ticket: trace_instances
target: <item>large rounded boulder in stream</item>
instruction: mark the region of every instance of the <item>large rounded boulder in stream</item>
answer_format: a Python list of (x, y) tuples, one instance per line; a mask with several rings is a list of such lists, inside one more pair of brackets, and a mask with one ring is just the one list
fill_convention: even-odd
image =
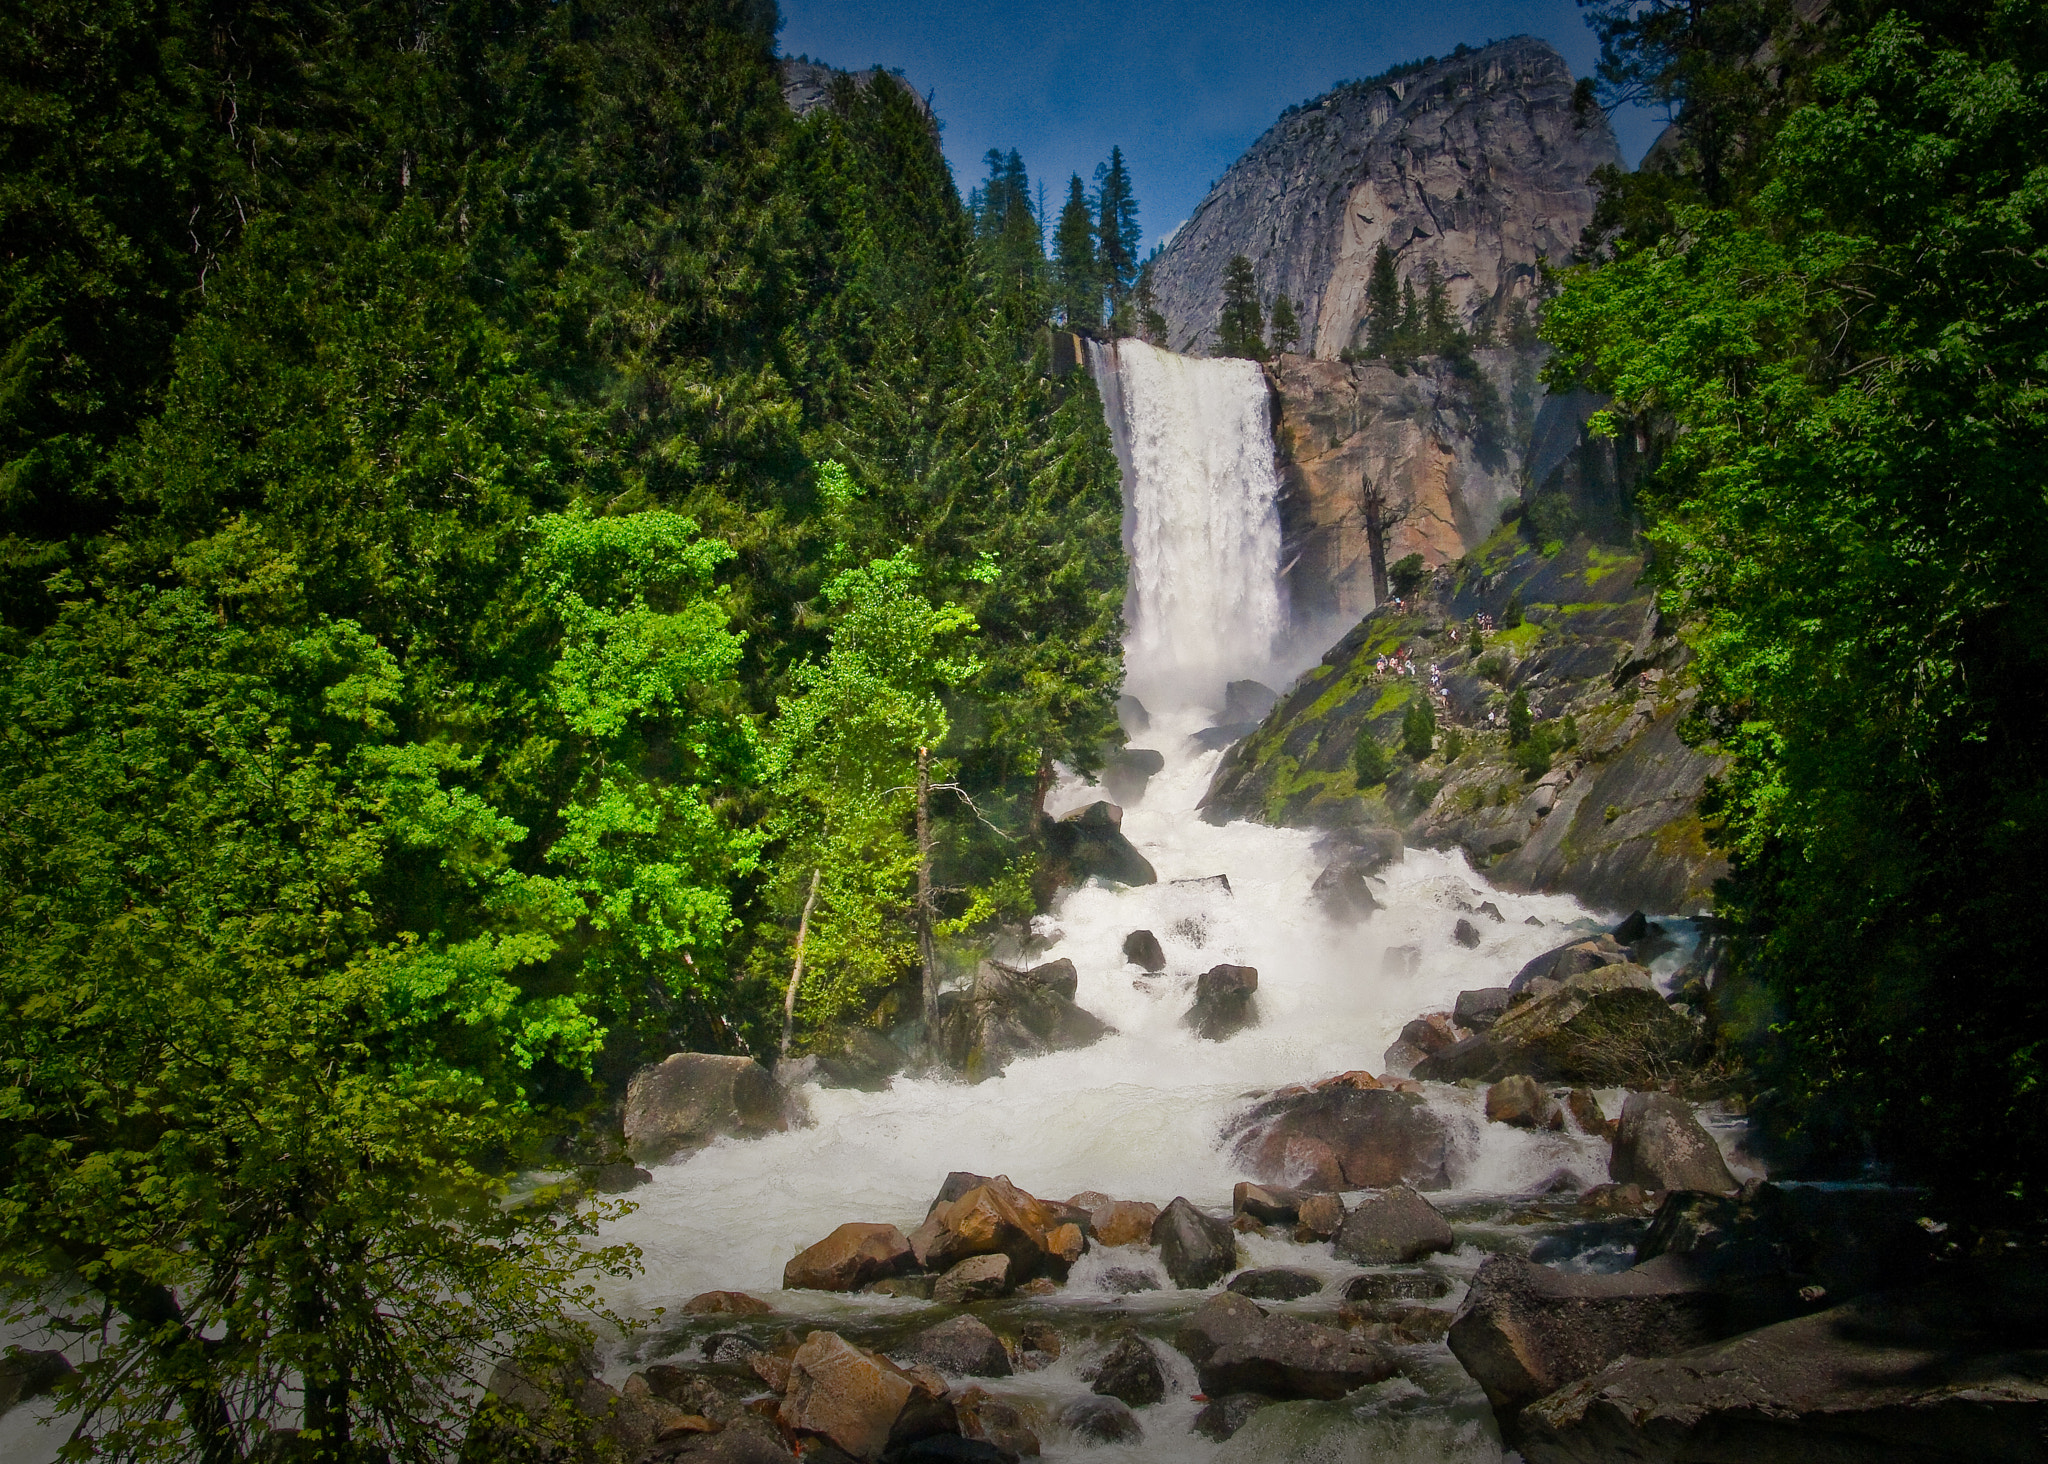
[(1195, 1001), (1182, 1019), (1203, 1040), (1221, 1041), (1256, 1023), (1258, 1019), (1255, 997), (1258, 985), (1258, 972), (1254, 967), (1220, 964), (1199, 976)]
[(1229, 1223), (1205, 1215), (1183, 1197), (1176, 1197), (1157, 1217), (1150, 1236), (1151, 1243), (1160, 1249), (1162, 1262), (1177, 1288), (1200, 1289), (1213, 1285), (1236, 1267), (1236, 1233)]
[(1625, 962), (1594, 967), (1555, 981), (1545, 977), (1527, 985), (1486, 1030), (1432, 1054), (1413, 1067), (1416, 1079), (1449, 1082), (1470, 1078), (1491, 1083), (1518, 1073), (1546, 1082), (1602, 1084), (1622, 1073), (1683, 1065), (1692, 1059), (1700, 1042), (1699, 1030), (1660, 996), (1647, 968)]
[(721, 1137), (753, 1137), (789, 1129), (793, 1110), (789, 1094), (762, 1065), (750, 1058), (685, 1051), (641, 1070), (630, 1079), (622, 1118), (627, 1155), (638, 1164), (656, 1163), (704, 1146)]
[(1278, 1094), (1255, 1105), (1231, 1124), (1237, 1162), (1260, 1181), (1324, 1193), (1408, 1184), (1421, 1191), (1448, 1188), (1451, 1133), (1420, 1095), (1389, 1090), (1334, 1086), (1318, 1090)]
[(1685, 1100), (1666, 1093), (1629, 1093), (1625, 1099), (1610, 1155), (1609, 1178), (1616, 1183), (1634, 1183), (1653, 1191), (1698, 1191), (1726, 1194), (1739, 1188), (1718, 1146)]
[(984, 960), (968, 990), (941, 996), (933, 1028), (934, 1044), (946, 1062), (975, 1083), (995, 1077), (1016, 1057), (1090, 1045), (1115, 1029), (1073, 1003), (1078, 977), (1071, 961), (1063, 959), (1026, 970)]
[(1155, 869), (1121, 832), (1123, 810), (1111, 802), (1097, 801), (1052, 823), (1045, 832), (1046, 856), (1034, 881), (1034, 891), (1043, 906), (1060, 889), (1075, 886), (1095, 877), (1123, 885), (1146, 885), (1158, 882)]

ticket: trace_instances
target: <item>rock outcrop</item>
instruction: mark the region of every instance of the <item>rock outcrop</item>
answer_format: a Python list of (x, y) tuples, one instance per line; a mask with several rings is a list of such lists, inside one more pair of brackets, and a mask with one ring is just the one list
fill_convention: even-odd
[(1599, 109), (1574, 107), (1571, 69), (1547, 42), (1521, 37), (1340, 87), (1287, 113), (1230, 168), (1154, 263), (1154, 288), (1173, 350), (1198, 351), (1214, 344), (1225, 264), (1237, 253), (1251, 258), (1262, 300), (1284, 293), (1295, 302), (1311, 354), (1329, 359), (1360, 342), (1369, 272), (1382, 241), (1394, 252), (1401, 276), (1421, 290), (1428, 263), (1436, 263), (1462, 320), (1504, 322), (1514, 301), (1526, 299), (1537, 281), (1539, 259), (1565, 260), (1593, 210), (1592, 171), (1621, 158)]
[(628, 1156), (637, 1163), (657, 1163), (724, 1137), (753, 1137), (789, 1129), (792, 1112), (788, 1093), (765, 1068), (751, 1058), (700, 1053), (679, 1053), (635, 1073), (628, 1086), (622, 1124)]
[(978, 968), (972, 985), (965, 991), (945, 993), (940, 999), (934, 1027), (935, 1045), (946, 1061), (975, 1083), (997, 1075), (1017, 1056), (1090, 1045), (1113, 1029), (1073, 1002), (1078, 977), (1071, 962), (1063, 960), (1024, 970), (985, 960)]
[(1183, 1197), (1176, 1197), (1158, 1216), (1151, 1233), (1151, 1243), (1160, 1250), (1162, 1261), (1175, 1285), (1187, 1289), (1200, 1289), (1214, 1284), (1236, 1267), (1236, 1235), (1229, 1224), (1204, 1214)]
[(1034, 890), (1042, 906), (1056, 891), (1097, 878), (1124, 885), (1154, 884), (1158, 878), (1152, 866), (1121, 832), (1122, 809), (1113, 803), (1098, 801), (1058, 819), (1046, 829), (1045, 858), (1035, 878)]

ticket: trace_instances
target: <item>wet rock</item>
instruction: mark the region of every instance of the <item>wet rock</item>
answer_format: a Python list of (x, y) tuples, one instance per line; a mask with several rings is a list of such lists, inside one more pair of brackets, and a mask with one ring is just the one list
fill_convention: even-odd
[(1637, 1183), (1650, 1190), (1694, 1190), (1727, 1193), (1739, 1188), (1714, 1140), (1699, 1123), (1690, 1104), (1668, 1093), (1630, 1093), (1625, 1100), (1610, 1155), (1609, 1178), (1616, 1183)]
[(1024, 1457), (1036, 1457), (1040, 1451), (1040, 1440), (1017, 1407), (988, 1393), (978, 1386), (971, 1386), (955, 1396), (955, 1404), (962, 1437), (991, 1445), (1011, 1464)]
[(1233, 892), (1228, 876), (1223, 873), (1210, 876), (1179, 878), (1169, 881), (1172, 886), (1197, 889), (1224, 896), (1230, 896)]
[(1128, 1267), (1109, 1267), (1102, 1272), (1100, 1279), (1101, 1288), (1110, 1294), (1127, 1295), (1162, 1289), (1158, 1278), (1151, 1272)]
[(1254, 999), (1258, 984), (1258, 971), (1253, 967), (1219, 964), (1198, 978), (1196, 999), (1183, 1018), (1183, 1023), (1205, 1040), (1220, 1041), (1257, 1022), (1258, 1018)]
[(888, 1444), (896, 1421), (915, 1390), (913, 1384), (894, 1368), (830, 1332), (813, 1331), (791, 1359), (791, 1379), (778, 1413), (780, 1424), (792, 1433), (823, 1438), (856, 1459), (877, 1460)]
[(946, 1375), (979, 1377), (1008, 1377), (1012, 1370), (1010, 1357), (1000, 1338), (982, 1321), (971, 1315), (960, 1315), (916, 1334), (899, 1350), (902, 1356)]
[(1270, 1267), (1244, 1271), (1232, 1278), (1228, 1285), (1230, 1291), (1256, 1300), (1273, 1301), (1291, 1301), (1320, 1292), (1323, 1283), (1319, 1277), (1310, 1272), (1284, 1267)]
[(1259, 1185), (1240, 1181), (1233, 1189), (1233, 1214), (1249, 1216), (1262, 1224), (1293, 1223), (1298, 1217), (1302, 1195), (1286, 1187)]
[(1189, 741), (1202, 751), (1214, 751), (1228, 747), (1250, 735), (1258, 729), (1258, 722), (1242, 722), (1209, 727), (1193, 734)]
[(1613, 939), (1622, 946), (1631, 946), (1643, 940), (1650, 934), (1652, 927), (1643, 911), (1635, 910), (1610, 932)]
[(1384, 1380), (1398, 1370), (1398, 1362), (1387, 1347), (1333, 1328), (1306, 1322), (1292, 1316), (1272, 1315), (1220, 1345), (1198, 1369), (1202, 1392), (1215, 1396), (1250, 1391), (1278, 1399), (1335, 1399), (1367, 1384)]
[(1345, 1087), (1363, 1091), (1383, 1088), (1389, 1085), (1365, 1070), (1352, 1070), (1318, 1081), (1310, 1086), (1317, 1091), (1333, 1087)]
[(1598, 1137), (1612, 1138), (1616, 1125), (1606, 1118), (1594, 1094), (1585, 1087), (1572, 1088), (1567, 1097), (1566, 1105), (1573, 1122), (1582, 1132)]
[(677, 1053), (636, 1073), (629, 1083), (622, 1121), (628, 1157), (639, 1164), (657, 1163), (722, 1137), (756, 1137), (790, 1127), (789, 1096), (764, 1067), (749, 1058), (700, 1053)]
[(1089, 1396), (1072, 1400), (1060, 1409), (1057, 1418), (1059, 1424), (1084, 1440), (1095, 1443), (1134, 1443), (1143, 1440), (1143, 1429), (1128, 1407), (1116, 1398)]
[(1233, 1292), (1225, 1291), (1209, 1298), (1184, 1321), (1173, 1338), (1174, 1346), (1199, 1367), (1210, 1359), (1220, 1348), (1250, 1335), (1268, 1315), (1250, 1299)]
[(1137, 697), (1125, 693), (1117, 698), (1117, 712), (1120, 723), (1128, 734), (1140, 734), (1149, 729), (1151, 720), (1148, 711)]
[(1294, 1238), (1301, 1243), (1333, 1239), (1341, 1229), (1346, 1211), (1341, 1197), (1333, 1193), (1321, 1193), (1305, 1196), (1300, 1204)]
[(1212, 1399), (1199, 1411), (1192, 1425), (1194, 1432), (1218, 1442), (1227, 1440), (1240, 1430), (1253, 1414), (1277, 1401), (1258, 1394), (1240, 1393)]
[(1266, 716), (1279, 701), (1279, 693), (1257, 681), (1248, 679), (1229, 682), (1226, 687), (1225, 704), (1219, 720), (1224, 723), (1258, 722)]
[(1164, 972), (1167, 964), (1163, 947), (1154, 933), (1148, 929), (1132, 931), (1125, 936), (1122, 949), (1126, 962), (1139, 966), (1143, 971), (1153, 974)]
[(1072, 1002), (1078, 979), (1070, 961), (1063, 960), (1026, 971), (987, 961), (981, 963), (970, 989), (941, 996), (934, 1024), (934, 1044), (946, 1062), (976, 1083), (997, 1075), (1017, 1056), (1088, 1046), (1114, 1030)]
[(1414, 1076), (1429, 1081), (1453, 1082), (1468, 1078), (1491, 1082), (1513, 1074), (1524, 1074), (1545, 1082), (1605, 1082), (1616, 1073), (1681, 1064), (1691, 1059), (1699, 1040), (1697, 1029), (1663, 1002), (1644, 967), (1618, 963), (1570, 976), (1554, 985), (1538, 982), (1539, 994), (1513, 1004), (1486, 1030), (1416, 1064)]
[(1449, 1295), (1455, 1284), (1451, 1277), (1442, 1272), (1429, 1269), (1387, 1270), (1367, 1272), (1351, 1278), (1342, 1293), (1347, 1301), (1371, 1307), (1381, 1307), (1395, 1302), (1437, 1300)]
[(1483, 901), (1476, 908), (1473, 913), (1485, 916), (1496, 924), (1504, 924), (1506, 919), (1495, 903), (1491, 901)]
[(1480, 942), (1480, 933), (1477, 927), (1468, 919), (1460, 917), (1455, 924), (1452, 935), (1454, 942), (1460, 946), (1469, 949), (1477, 947)]
[(937, 1277), (927, 1274), (890, 1277), (874, 1283), (863, 1289), (869, 1293), (909, 1299), (930, 1301), (933, 1297)]
[(1063, 1276), (1087, 1249), (1087, 1241), (1080, 1227), (1071, 1221), (1055, 1227), (1046, 1237), (1045, 1252), (1055, 1271)]
[(909, 1242), (894, 1225), (852, 1222), (836, 1228), (831, 1235), (805, 1250), (785, 1265), (783, 1288), (851, 1292), (869, 1283), (910, 1268), (914, 1260)]
[(1450, 1349), (1499, 1412), (1510, 1413), (1602, 1368), (1621, 1355), (1650, 1356), (1677, 1352), (1722, 1334), (1719, 1303), (1677, 1268), (1637, 1269), (1609, 1275), (1570, 1273), (1515, 1258), (1496, 1256), (1482, 1264), (1447, 1336)]
[(2038, 1347), (2048, 1315), (2039, 1275), (1994, 1274), (1870, 1295), (1837, 1307), (1665, 1356), (1629, 1356), (1525, 1408), (1518, 1420), (1522, 1452), (1534, 1464), (1622, 1458), (1665, 1464), (1701, 1459), (1740, 1459), (1745, 1464), (1869, 1464), (2048, 1460), (2048, 1373)]
[(685, 1315), (726, 1315), (743, 1316), (771, 1314), (775, 1309), (769, 1304), (744, 1292), (726, 1291), (712, 1291), (697, 1295), (683, 1305), (682, 1310)]
[(1022, 1281), (1058, 1259), (1053, 1234), (1070, 1221), (1067, 1207), (1038, 1199), (998, 1175), (935, 1207), (909, 1242), (919, 1264), (933, 1271), (947, 1270), (963, 1258), (1000, 1252), (1015, 1262), (1014, 1279)]
[(1151, 1243), (1159, 1249), (1163, 1265), (1176, 1286), (1185, 1289), (1200, 1289), (1214, 1284), (1236, 1268), (1236, 1236), (1228, 1223), (1205, 1215), (1183, 1197), (1176, 1197), (1160, 1214), (1151, 1231)]
[(1364, 1265), (1406, 1264), (1433, 1253), (1455, 1249), (1455, 1239), (1445, 1218), (1414, 1190), (1404, 1185), (1395, 1187), (1361, 1201), (1347, 1216), (1335, 1242), (1337, 1255)]
[(1490, 987), (1459, 992), (1453, 1011), (1453, 1023), (1476, 1033), (1486, 1031), (1507, 1008), (1510, 994), (1506, 987)]
[(1311, 895), (1325, 915), (1334, 922), (1345, 925), (1354, 925), (1369, 918), (1372, 914), (1383, 907), (1368, 885), (1367, 861), (1359, 859), (1348, 859), (1331, 863), (1320, 873), (1312, 887)]
[(969, 1439), (959, 1435), (939, 1433), (920, 1439), (901, 1450), (891, 1450), (890, 1459), (904, 1464), (1016, 1464), (1017, 1456), (988, 1441)]
[(1413, 977), (1419, 969), (1421, 956), (1420, 946), (1410, 944), (1387, 947), (1382, 955), (1380, 974), (1383, 979), (1398, 980)]
[(1010, 1289), (1011, 1259), (1006, 1255), (995, 1253), (972, 1256), (955, 1264), (940, 1277), (933, 1289), (933, 1301), (943, 1304), (962, 1304), (1001, 1297)]
[(617, 1194), (629, 1192), (641, 1185), (652, 1181), (653, 1177), (649, 1171), (627, 1162), (621, 1161), (598, 1166), (590, 1175), (589, 1187), (596, 1194)]
[(1258, 1180), (1323, 1193), (1408, 1183), (1425, 1190), (1448, 1187), (1451, 1138), (1444, 1124), (1419, 1095), (1385, 1090), (1330, 1089), (1272, 1096), (1244, 1112), (1230, 1127), (1236, 1161)]
[(1119, 805), (1130, 805), (1142, 800), (1150, 779), (1162, 771), (1164, 766), (1163, 754), (1153, 749), (1127, 747), (1109, 755), (1105, 760), (1099, 776), (1103, 787)]
[(1428, 1057), (1454, 1046), (1461, 1038), (1450, 1013), (1430, 1013), (1412, 1020), (1405, 1025), (1396, 1041), (1384, 1052), (1383, 1063), (1389, 1072), (1405, 1075), (1413, 1071)]
[(19, 1404), (51, 1393), (76, 1371), (65, 1356), (57, 1350), (32, 1350), (10, 1347), (0, 1357), (0, 1417)]
[(1157, 883), (1156, 871), (1121, 832), (1122, 809), (1111, 802), (1097, 801), (1052, 823), (1046, 830), (1046, 856), (1035, 883), (1041, 894), (1040, 905), (1048, 904), (1051, 893), (1098, 878), (1115, 884), (1142, 885)]
[(964, 1171), (951, 1171), (947, 1176), (928, 1208), (927, 1215), (932, 1215), (942, 1206), (959, 1199), (976, 1189), (994, 1182), (995, 1177), (980, 1175)]
[(1485, 1099), (1485, 1113), (1488, 1121), (1529, 1129), (1561, 1130), (1564, 1125), (1563, 1111), (1545, 1088), (1527, 1076), (1517, 1075), (1505, 1078), (1489, 1087)]
[(1134, 1332), (1125, 1331), (1096, 1370), (1091, 1391), (1098, 1395), (1113, 1397), (1132, 1407), (1144, 1406), (1161, 1401), (1165, 1394), (1165, 1376), (1157, 1356), (1146, 1342)]
[(1159, 1215), (1159, 1207), (1145, 1202), (1113, 1200), (1091, 1210), (1092, 1229), (1097, 1242), (1107, 1247), (1150, 1242), (1151, 1230)]
[[(879, 1031), (866, 1027), (851, 1027), (838, 1030), (821, 1042), (805, 1060), (809, 1067), (806, 1079), (828, 1088), (880, 1091), (887, 1089), (890, 1079), (906, 1066), (906, 1054)], [(788, 1085), (794, 1085), (778, 1065), (777, 1076)]]
[[(640, 1388), (687, 1413), (705, 1417), (722, 1426), (730, 1426), (745, 1414), (743, 1399), (755, 1390), (742, 1380), (729, 1376), (695, 1371), (669, 1363), (655, 1363), (629, 1379), (622, 1393), (630, 1395)], [(774, 1376), (772, 1368), (764, 1369), (764, 1364), (780, 1365), (780, 1376), (769, 1384), (778, 1394), (787, 1387), (789, 1360), (757, 1351), (748, 1358), (748, 1368), (765, 1381)]]
[(1526, 963), (1508, 985), (1511, 994), (1519, 994), (1539, 979), (1561, 981), (1571, 976), (1628, 961), (1628, 952), (1612, 936), (1599, 935), (1578, 938), (1545, 952)]
[[(725, 1428), (715, 1435), (691, 1438), (677, 1445), (664, 1441), (659, 1451), (647, 1458), (686, 1461), (690, 1464), (788, 1464), (790, 1452), (774, 1425), (766, 1420), (749, 1416), (739, 1424)], [(842, 1460), (851, 1457), (828, 1445), (827, 1449)]]

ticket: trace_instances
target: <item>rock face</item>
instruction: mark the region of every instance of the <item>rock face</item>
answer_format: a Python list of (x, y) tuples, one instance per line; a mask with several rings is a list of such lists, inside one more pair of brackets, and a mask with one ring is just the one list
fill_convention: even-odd
[(789, 1095), (760, 1064), (749, 1058), (697, 1053), (678, 1053), (635, 1074), (629, 1083), (623, 1120), (628, 1157), (639, 1163), (656, 1163), (723, 1137), (750, 1137), (787, 1130), (790, 1123)]
[(1335, 861), (1323, 870), (1312, 887), (1312, 896), (1326, 915), (1339, 924), (1353, 925), (1368, 918), (1382, 906), (1368, 885), (1365, 861), (1356, 859)]
[(1255, 1105), (1233, 1123), (1228, 1133), (1236, 1137), (1235, 1154), (1238, 1163), (1263, 1182), (1325, 1192), (1408, 1184), (1426, 1190), (1449, 1186), (1450, 1134), (1420, 1096), (1383, 1089), (1333, 1088), (1274, 1097)]
[(854, 1222), (839, 1226), (830, 1236), (805, 1250), (785, 1265), (783, 1288), (848, 1292), (911, 1267), (912, 1247), (894, 1225)]
[(1575, 1464), (1612, 1459), (1674, 1464), (1697, 1460), (1742, 1460), (1746, 1464), (1870, 1464), (2048, 1460), (2048, 1362), (2039, 1346), (2047, 1314), (2039, 1276), (1972, 1276), (1953, 1283), (1872, 1295), (1835, 1308), (1660, 1358), (1630, 1357), (1530, 1405), (1520, 1416), (1520, 1449), (1531, 1464)]
[(1452, 1250), (1456, 1243), (1448, 1222), (1425, 1199), (1407, 1186), (1398, 1186), (1363, 1201), (1348, 1214), (1334, 1244), (1337, 1255), (1364, 1265), (1407, 1264), (1430, 1254)]
[(1071, 961), (1062, 960), (1025, 971), (988, 961), (981, 962), (971, 988), (963, 992), (948, 992), (941, 996), (935, 1022), (935, 1043), (947, 1062), (976, 1083), (997, 1075), (1017, 1056), (1090, 1045), (1113, 1029), (1072, 1002), (1078, 979)]
[(1176, 1197), (1160, 1214), (1153, 1227), (1150, 1238), (1175, 1285), (1185, 1289), (1199, 1289), (1212, 1285), (1236, 1267), (1236, 1235), (1228, 1223), (1206, 1216), (1183, 1197)]
[(1366, 308), (1366, 286), (1376, 247), (1384, 241), (1420, 293), (1427, 263), (1438, 264), (1462, 320), (1500, 316), (1536, 284), (1538, 259), (1565, 260), (1592, 212), (1592, 170), (1620, 160), (1612, 134), (1597, 111), (1574, 109), (1571, 69), (1546, 42), (1525, 36), (1367, 81), (1350, 83), (1289, 112), (1231, 167), (1155, 262), (1155, 292), (1173, 350), (1195, 350), (1214, 344), (1224, 266), (1237, 253), (1252, 258), (1262, 300), (1285, 292), (1295, 302), (1312, 354), (1329, 359), (1357, 343)]
[(1166, 967), (1166, 957), (1157, 936), (1151, 930), (1136, 930), (1126, 935), (1122, 947), (1125, 960), (1149, 974), (1163, 972)]
[(1253, 967), (1219, 964), (1198, 977), (1196, 999), (1182, 1020), (1199, 1036), (1210, 1041), (1220, 1041), (1257, 1022), (1255, 999), (1258, 983), (1258, 971)]
[(1609, 1176), (1616, 1183), (1636, 1183), (1649, 1190), (1692, 1190), (1727, 1193), (1739, 1188), (1718, 1146), (1698, 1121), (1689, 1103), (1665, 1093), (1630, 1093), (1625, 1100), (1610, 1155)]
[(785, 102), (796, 116), (802, 117), (830, 103), (832, 86), (840, 78), (849, 76), (857, 86), (870, 87), (882, 82), (890, 82), (900, 87), (920, 113), (930, 120), (930, 109), (923, 96), (898, 73), (877, 67), (865, 71), (848, 73), (821, 63), (799, 58), (782, 58), (777, 62), (780, 85)]

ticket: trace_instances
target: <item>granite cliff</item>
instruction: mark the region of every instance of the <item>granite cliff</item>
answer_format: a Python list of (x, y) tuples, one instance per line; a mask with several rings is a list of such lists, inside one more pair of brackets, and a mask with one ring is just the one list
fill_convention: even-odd
[(1621, 158), (1600, 109), (1573, 106), (1574, 78), (1562, 57), (1543, 40), (1519, 36), (1431, 64), (1341, 86), (1285, 115), (1231, 167), (1154, 262), (1154, 290), (1171, 349), (1197, 353), (1213, 348), (1225, 265), (1236, 253), (1249, 257), (1264, 301), (1283, 293), (1295, 301), (1309, 354), (1329, 359), (1360, 344), (1368, 275), (1379, 243), (1388, 243), (1402, 278), (1421, 286), (1429, 262), (1438, 264), (1463, 322), (1483, 331), (1537, 286), (1539, 260), (1568, 257), (1595, 207), (1590, 173)]

